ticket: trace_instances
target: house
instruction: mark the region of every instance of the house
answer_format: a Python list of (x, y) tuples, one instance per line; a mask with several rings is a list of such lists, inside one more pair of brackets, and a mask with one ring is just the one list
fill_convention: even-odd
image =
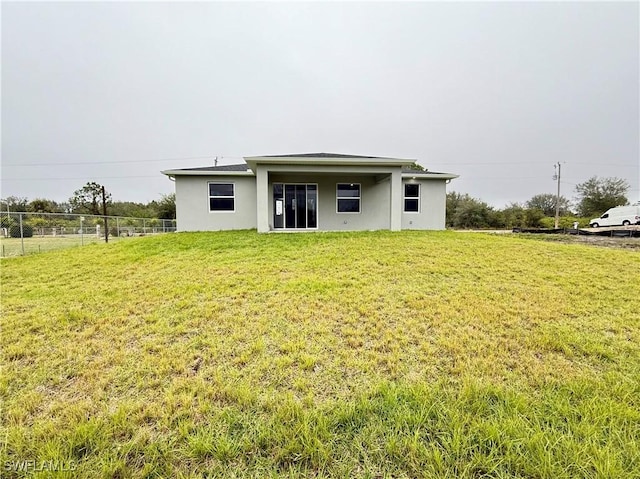
[(305, 230), (327, 231), (348, 230), (436, 230), (445, 229), (446, 184), (458, 175), (410, 169), (416, 160), (406, 159), (322, 153), (244, 157), (245, 163), (230, 165), (168, 170), (161, 172), (175, 180), (177, 225), (180, 231), (226, 230), (257, 228), (258, 232)]

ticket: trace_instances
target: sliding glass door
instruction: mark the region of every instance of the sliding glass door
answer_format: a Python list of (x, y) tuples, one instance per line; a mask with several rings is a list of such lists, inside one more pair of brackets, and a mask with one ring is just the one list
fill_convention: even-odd
[(277, 183), (273, 185), (274, 209), (274, 228), (299, 229), (313, 229), (317, 228), (317, 184), (289, 184)]

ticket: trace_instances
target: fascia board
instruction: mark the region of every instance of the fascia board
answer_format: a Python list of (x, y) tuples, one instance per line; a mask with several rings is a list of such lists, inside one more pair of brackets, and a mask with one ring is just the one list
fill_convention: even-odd
[(293, 173), (297, 174), (302, 173), (325, 175), (358, 174), (390, 174), (394, 172), (400, 172), (401, 168), (399, 165), (387, 166), (389, 165), (373, 165), (369, 164), (363, 165), (331, 165), (309, 164), (261, 164), (257, 167), (267, 170), (270, 173), (278, 173), (282, 174)]

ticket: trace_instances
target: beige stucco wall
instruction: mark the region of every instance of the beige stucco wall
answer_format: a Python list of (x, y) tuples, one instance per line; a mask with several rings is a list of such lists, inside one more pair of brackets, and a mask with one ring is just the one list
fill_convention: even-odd
[[(210, 231), (256, 228), (256, 182), (254, 176), (177, 176), (175, 181), (176, 191), (176, 210), (178, 231)], [(209, 212), (209, 193), (208, 186), (209, 182), (235, 183), (235, 212)]]
[(403, 183), (420, 183), (420, 213), (402, 213), (402, 229), (425, 230), (441, 230), (445, 229), (446, 204), (446, 182), (442, 180), (422, 179), (404, 179)]

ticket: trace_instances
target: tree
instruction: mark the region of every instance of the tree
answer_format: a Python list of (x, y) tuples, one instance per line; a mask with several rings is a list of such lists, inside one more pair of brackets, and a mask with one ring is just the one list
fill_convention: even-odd
[[(73, 196), (68, 200), (74, 213), (83, 213), (95, 215), (103, 215), (103, 207), (102, 192), (103, 186), (93, 182), (89, 182), (82, 188), (75, 191)], [(106, 193), (106, 203), (111, 204), (111, 195)]]
[[(539, 194), (534, 196), (524, 204), (529, 209), (537, 209), (542, 211), (545, 216), (555, 216), (556, 206), (556, 195), (552, 194)], [(562, 196), (559, 197), (560, 213), (562, 216), (570, 214), (570, 203), (568, 199)]]
[(158, 218), (163, 219), (176, 219), (176, 213), (175, 192), (167, 195), (162, 195), (161, 200), (157, 203), (158, 209), (157, 214)]
[(511, 203), (502, 210), (500, 212), (503, 219), (504, 227), (511, 228), (520, 227), (520, 228), (529, 226), (527, 223), (527, 211), (521, 204), (515, 203)]
[(0, 201), (0, 210), (6, 212), (8, 207), (9, 211), (22, 212), (26, 211), (28, 201), (26, 197), (10, 196), (1, 200)]
[(415, 162), (407, 168), (410, 170), (421, 171), (426, 171), (424, 167), (416, 162)]
[(501, 227), (500, 215), (491, 207), (486, 203), (467, 194), (463, 195), (455, 192), (449, 192), (447, 196), (446, 223), (448, 227), (461, 228), (476, 228)]
[(527, 227), (533, 228), (537, 228), (542, 226), (542, 221), (545, 216), (544, 212), (540, 209), (536, 208), (530, 208), (525, 210), (525, 222)]
[(58, 203), (58, 207), (61, 213), (71, 213), (72, 211), (72, 206), (67, 202), (60, 202), (62, 203)]
[(630, 187), (626, 180), (614, 177), (604, 178), (599, 178), (595, 176), (584, 182), (576, 186), (578, 211), (581, 216), (597, 216), (612, 207), (628, 204), (626, 194)]
[(31, 201), (27, 206), (27, 211), (35, 213), (53, 213), (62, 212), (59, 206), (55, 201), (44, 199), (39, 198)]
[(461, 194), (454, 191), (446, 193), (446, 218), (445, 222), (447, 227), (454, 227), (454, 221), (453, 219), (456, 211), (465, 197)]
[(147, 205), (140, 203), (121, 201), (117, 201), (110, 203), (110, 211), (113, 216), (122, 216), (144, 218), (150, 218), (156, 216), (156, 209), (154, 206), (153, 202)]

